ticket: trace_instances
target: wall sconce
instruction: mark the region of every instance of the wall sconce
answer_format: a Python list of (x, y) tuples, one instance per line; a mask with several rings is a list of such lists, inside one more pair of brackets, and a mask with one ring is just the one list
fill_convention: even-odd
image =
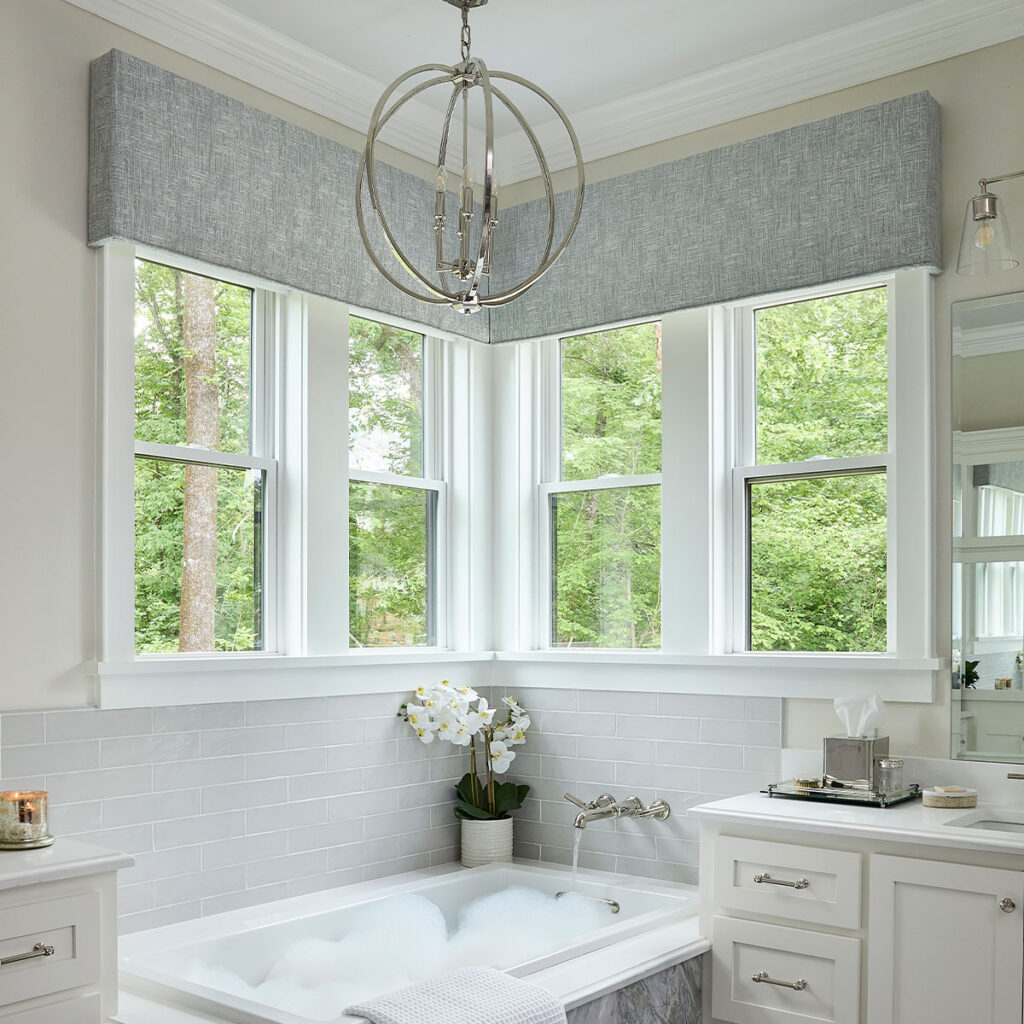
[(998, 197), (989, 191), (988, 186), (992, 183), (1024, 176), (1023, 170), (994, 177), (979, 179), (980, 193), (972, 198), (967, 204), (957, 264), (957, 273), (966, 275), (1009, 271), (1018, 266), (1020, 261), (1013, 251), (1011, 235), (1005, 212), (999, 212)]

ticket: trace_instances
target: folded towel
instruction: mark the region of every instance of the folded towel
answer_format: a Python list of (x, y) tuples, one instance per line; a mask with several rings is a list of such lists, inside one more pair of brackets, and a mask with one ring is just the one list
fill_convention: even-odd
[(366, 1018), (375, 1024), (567, 1024), (563, 1004), (545, 990), (491, 968), (468, 967), (409, 986), (346, 1009), (345, 1013)]

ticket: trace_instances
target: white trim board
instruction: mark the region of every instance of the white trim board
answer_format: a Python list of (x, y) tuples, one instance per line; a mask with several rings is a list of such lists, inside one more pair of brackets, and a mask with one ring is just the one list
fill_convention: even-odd
[[(569, 112), (588, 162), (918, 67), (1024, 35), (1024, 0), (973, 0), (966, 12), (964, 0), (924, 0), (911, 6), (819, 35), (585, 110)], [(362, 132), (368, 123), (372, 109), (385, 85), (212, 0), (176, 0), (172, 7), (163, 0), (67, 0), (78, 7), (273, 94)], [(432, 164), (436, 157), (435, 118), (413, 100), (392, 120), (385, 142)], [(526, 137), (510, 136), (495, 141), (502, 154), (502, 176), (507, 185), (536, 176), (536, 164)], [(553, 169), (572, 165), (572, 150), (556, 121), (533, 125)]]

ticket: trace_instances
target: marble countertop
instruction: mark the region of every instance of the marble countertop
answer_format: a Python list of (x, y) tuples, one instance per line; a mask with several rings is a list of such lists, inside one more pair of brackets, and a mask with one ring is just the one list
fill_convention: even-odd
[(134, 858), (122, 853), (76, 841), (58, 837), (51, 847), (32, 850), (0, 850), (0, 890), (118, 870), (134, 865)]
[(1024, 854), (1024, 833), (1012, 833), (964, 827), (950, 827), (948, 823), (969, 816), (978, 817), (977, 811), (1013, 811), (1024, 816), (1024, 804), (1010, 805), (987, 804), (980, 800), (978, 809), (926, 807), (918, 800), (883, 808), (832, 804), (816, 801), (771, 797), (761, 793), (752, 793), (693, 807), (687, 813), (701, 819), (742, 824), (753, 824), (893, 842), (901, 842), (989, 852)]

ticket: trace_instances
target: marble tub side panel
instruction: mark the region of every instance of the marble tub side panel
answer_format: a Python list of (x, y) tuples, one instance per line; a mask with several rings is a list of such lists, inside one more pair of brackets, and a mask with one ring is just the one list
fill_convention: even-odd
[(567, 1015), (568, 1024), (702, 1024), (702, 978), (704, 956), (699, 956), (686, 961), (571, 1010)]

